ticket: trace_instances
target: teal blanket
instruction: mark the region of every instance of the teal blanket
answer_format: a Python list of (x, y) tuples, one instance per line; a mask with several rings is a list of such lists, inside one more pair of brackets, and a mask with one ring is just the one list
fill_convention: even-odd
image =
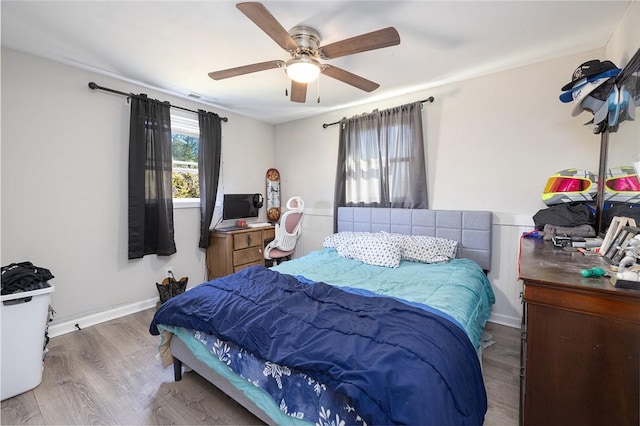
[(319, 281), (337, 286), (368, 290), (377, 294), (401, 299), (430, 306), (454, 318), (463, 328), (477, 351), (480, 347), (482, 331), (489, 317), (491, 305), (495, 302), (495, 297), (489, 281), (479, 265), (469, 259), (454, 259), (447, 263), (426, 264), (402, 260), (399, 268), (389, 268), (369, 265), (357, 260), (344, 258), (338, 255), (335, 249), (327, 248), (309, 254), (301, 258), (282, 263), (271, 269), (286, 274), (303, 277), (311, 281)]

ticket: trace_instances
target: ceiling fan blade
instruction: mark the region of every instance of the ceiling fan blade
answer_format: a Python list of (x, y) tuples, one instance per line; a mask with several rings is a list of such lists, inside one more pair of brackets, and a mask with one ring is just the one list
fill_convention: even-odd
[(236, 4), (236, 7), (252, 21), (269, 36), (281, 47), (288, 51), (292, 51), (298, 48), (298, 45), (288, 32), (273, 16), (266, 8), (264, 5), (258, 2), (245, 2)]
[(307, 84), (298, 82), (292, 80), (291, 91), (291, 95), (290, 100), (293, 102), (304, 103), (306, 102)]
[(251, 73), (282, 67), (284, 66), (284, 62), (280, 60), (273, 60), (275, 61), (270, 61), (258, 63), (237, 67), (227, 69), (208, 73), (209, 77), (215, 80), (219, 80)]
[(400, 37), (397, 31), (394, 27), (388, 27), (383, 29), (364, 34), (330, 44), (321, 47), (321, 54), (326, 59), (332, 59), (361, 52), (378, 49), (400, 44)]
[(328, 76), (355, 87), (367, 92), (371, 92), (375, 90), (379, 87), (379, 84), (342, 69), (329, 65), (324, 64), (323, 67), (322, 73)]

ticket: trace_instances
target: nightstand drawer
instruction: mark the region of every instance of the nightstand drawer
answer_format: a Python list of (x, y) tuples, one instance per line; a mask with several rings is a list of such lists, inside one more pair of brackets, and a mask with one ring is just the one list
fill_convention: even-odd
[(249, 247), (260, 246), (262, 243), (262, 235), (260, 230), (255, 231), (239, 233), (233, 236), (234, 246), (234, 250), (243, 249)]
[(263, 249), (259, 246), (255, 247), (251, 247), (234, 251), (232, 255), (233, 257), (233, 263), (234, 267), (240, 265), (253, 262), (261, 262), (263, 257)]

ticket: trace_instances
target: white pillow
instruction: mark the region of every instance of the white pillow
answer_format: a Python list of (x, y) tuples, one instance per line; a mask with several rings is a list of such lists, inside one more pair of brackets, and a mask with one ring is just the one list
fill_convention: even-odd
[(381, 234), (370, 234), (368, 235), (361, 235), (346, 242), (339, 244), (336, 248), (339, 255), (343, 257), (355, 259), (371, 265), (395, 268), (399, 266), (401, 259), (401, 249), (393, 240)]
[(330, 248), (336, 248), (341, 245), (345, 243), (353, 241), (353, 240), (363, 236), (374, 235), (369, 232), (362, 232), (344, 231), (342, 232), (335, 233), (326, 237), (323, 242), (323, 247)]
[(451, 240), (437, 237), (412, 235), (392, 234), (386, 234), (400, 247), (402, 259), (410, 261), (425, 263), (434, 263), (445, 262), (456, 257), (458, 242)]

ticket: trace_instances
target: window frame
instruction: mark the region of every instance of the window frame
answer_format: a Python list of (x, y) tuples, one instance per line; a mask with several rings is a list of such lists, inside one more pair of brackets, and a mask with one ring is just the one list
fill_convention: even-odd
[[(197, 136), (199, 140), (200, 132), (198, 119), (186, 114), (176, 111), (171, 111), (171, 124), (172, 142), (174, 134), (180, 134), (188, 136)], [(172, 198), (174, 208), (200, 208), (200, 197), (196, 198)], [(172, 175), (176, 168), (173, 159), (173, 149), (172, 152)], [(197, 167), (195, 172), (198, 173)]]

